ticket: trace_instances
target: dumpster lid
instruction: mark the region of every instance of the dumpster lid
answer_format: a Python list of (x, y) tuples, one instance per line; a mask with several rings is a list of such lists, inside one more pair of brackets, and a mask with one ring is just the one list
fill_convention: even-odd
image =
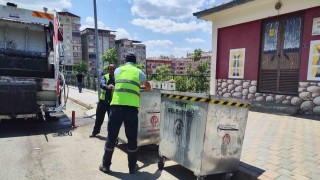
[(221, 101), (235, 102), (236, 103), (248, 104), (250, 105), (252, 101), (245, 100), (236, 98), (229, 98), (213, 95), (212, 96), (211, 94), (210, 99), (213, 99)]
[(171, 91), (161, 90), (161, 94), (173, 95), (182, 96), (186, 96), (200, 98), (210, 98), (209, 94), (203, 93), (193, 93), (187, 92)]

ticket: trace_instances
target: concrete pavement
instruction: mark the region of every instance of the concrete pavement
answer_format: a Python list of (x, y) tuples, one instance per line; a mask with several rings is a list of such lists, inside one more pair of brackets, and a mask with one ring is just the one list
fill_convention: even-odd
[[(291, 116), (270, 114), (250, 111), (249, 114), (244, 142), (242, 151), (241, 162), (238, 175), (237, 174), (238, 179), (297, 179), (301, 180), (306, 179), (319, 179), (320, 175), (320, 122), (319, 117), (295, 117)], [(69, 94), (69, 99), (89, 109), (93, 109), (89, 113), (94, 114), (98, 97), (96, 92), (88, 90), (84, 90), (81, 94), (74, 87), (70, 87)]]

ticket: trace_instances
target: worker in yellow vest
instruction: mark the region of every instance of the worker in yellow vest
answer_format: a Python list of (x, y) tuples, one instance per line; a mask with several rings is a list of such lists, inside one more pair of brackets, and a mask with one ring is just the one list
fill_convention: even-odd
[(130, 174), (134, 174), (138, 170), (137, 161), (137, 144), (138, 122), (138, 110), (140, 103), (140, 85), (143, 84), (149, 92), (153, 90), (149, 82), (146, 81), (146, 76), (141, 70), (136, 67), (136, 56), (132, 53), (126, 53), (126, 63), (124, 66), (120, 67), (115, 70), (115, 87), (113, 97), (111, 103), (109, 120), (108, 125), (108, 135), (105, 146), (105, 150), (102, 163), (99, 168), (99, 170), (109, 174), (110, 170), (111, 161), (120, 127), (124, 121), (126, 136), (128, 140), (127, 152), (128, 156), (128, 165)]
[(99, 100), (96, 111), (96, 116), (95, 125), (92, 134), (88, 137), (96, 137), (96, 135), (100, 133), (101, 127), (103, 123), (105, 117), (106, 111), (107, 113), (109, 118), (110, 112), (110, 105), (112, 98), (112, 92), (114, 88), (115, 84), (114, 73), (115, 69), (115, 65), (114, 64), (110, 64), (108, 67), (108, 73), (103, 76), (100, 83), (101, 92)]

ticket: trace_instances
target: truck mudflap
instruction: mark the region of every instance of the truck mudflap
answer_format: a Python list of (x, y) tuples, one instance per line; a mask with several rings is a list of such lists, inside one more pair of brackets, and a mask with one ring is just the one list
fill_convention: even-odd
[(37, 85), (34, 81), (31, 81), (27, 82), (12, 83), (8, 82), (2, 82), (0, 86), (0, 97), (1, 101), (0, 110), (1, 115), (7, 115), (11, 117), (16, 118), (17, 115), (26, 114), (35, 114), (37, 113), (39, 108), (37, 104)]

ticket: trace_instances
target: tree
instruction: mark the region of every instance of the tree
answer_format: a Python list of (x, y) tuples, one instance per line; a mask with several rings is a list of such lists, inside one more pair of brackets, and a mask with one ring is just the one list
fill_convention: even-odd
[(176, 86), (178, 91), (196, 92), (199, 93), (203, 92), (207, 93), (209, 89), (209, 83), (210, 79), (207, 75), (208, 70), (209, 70), (207, 61), (200, 62), (202, 51), (201, 49), (195, 49), (194, 52), (192, 59), (193, 62), (197, 62), (198, 65), (194, 68), (193, 69), (191, 64), (188, 64), (187, 69), (187, 77), (182, 77), (176, 78)]
[(194, 52), (192, 59), (194, 62), (199, 61), (201, 59), (202, 51), (201, 49), (195, 49)]
[(74, 68), (75, 73), (83, 73), (83, 74), (87, 73), (88, 66), (85, 62), (81, 62), (81, 63), (75, 65)]
[(143, 63), (139, 63), (135, 66), (138, 68), (144, 72), (145, 72), (145, 65)]
[(196, 73), (197, 77), (196, 81), (195, 82), (195, 92), (208, 92), (209, 90), (209, 77), (207, 77), (208, 65), (207, 61), (203, 61), (198, 65)]
[(115, 48), (112, 48), (108, 50), (103, 54), (102, 54), (101, 58), (105, 64), (107, 62), (110, 64), (117, 64), (118, 60), (118, 56), (116, 52)]
[(156, 73), (158, 74), (157, 76), (157, 80), (162, 81), (166, 81), (171, 79), (170, 76), (167, 76), (172, 74), (168, 66), (166, 65), (162, 65), (156, 68)]

